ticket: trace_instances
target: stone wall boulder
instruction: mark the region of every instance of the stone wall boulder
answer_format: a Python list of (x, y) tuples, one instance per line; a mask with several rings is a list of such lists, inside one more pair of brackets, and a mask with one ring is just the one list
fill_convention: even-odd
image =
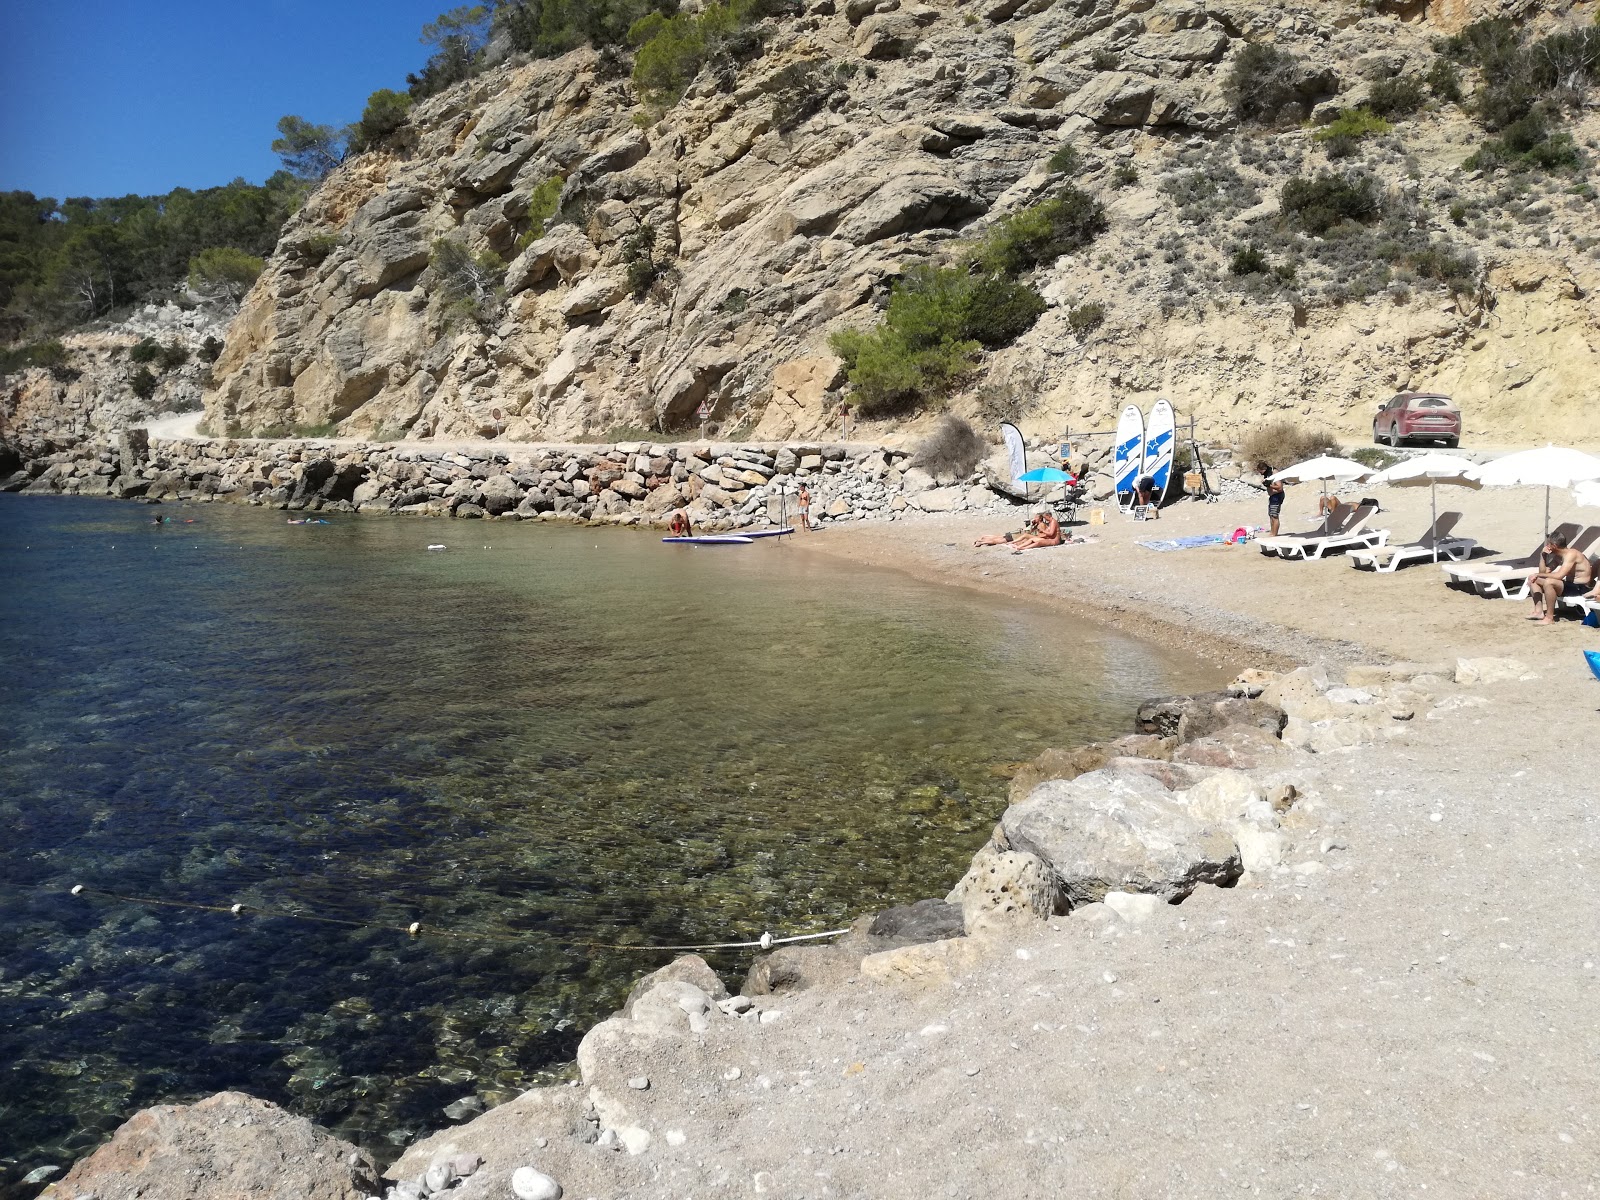
[(1199, 766), (1247, 770), (1285, 765), (1294, 760), (1294, 750), (1272, 734), (1256, 726), (1232, 725), (1199, 739), (1182, 745), (1174, 752), (1173, 762)]
[(112, 1138), (42, 1193), (51, 1200), (67, 1200), (89, 1196), (181, 1197), (185, 1200), (235, 1200), (246, 1195), (254, 1200), (361, 1200), (379, 1190), (376, 1167), (366, 1153), (270, 1103), (238, 1092), (221, 1092), (191, 1105), (159, 1105), (140, 1111), (121, 1126)]
[(1010, 806), (1000, 822), (1009, 845), (1046, 861), (1057, 876), (1063, 896), (1072, 907), (1099, 901), (1112, 890), (1151, 893), (1170, 900), (1183, 898), (1201, 883), (1226, 884), (1237, 878), (1241, 870), (1237, 849), (1229, 832), (1195, 821), (1178, 798), (1154, 779), (1096, 771), (1072, 780), (1042, 783), (1024, 802)]

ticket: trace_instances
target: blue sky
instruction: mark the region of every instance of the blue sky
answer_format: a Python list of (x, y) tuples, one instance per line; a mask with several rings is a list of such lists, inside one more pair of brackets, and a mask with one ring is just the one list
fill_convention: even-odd
[(238, 176), (260, 183), (280, 165), (269, 148), (279, 116), (294, 112), (318, 123), (343, 124), (358, 117), (368, 95), (378, 87), (404, 88), (405, 74), (420, 67), (429, 51), (417, 41), (422, 25), (452, 6), (451, 0), (213, 0), (125, 1), (0, 0), (0, 190), (25, 190), (56, 197), (146, 194), (223, 184)]

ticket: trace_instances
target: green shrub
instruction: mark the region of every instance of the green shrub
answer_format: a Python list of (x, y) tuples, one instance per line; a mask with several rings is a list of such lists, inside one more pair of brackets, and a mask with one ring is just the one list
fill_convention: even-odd
[(1259, 248), (1253, 245), (1244, 245), (1236, 248), (1231, 258), (1229, 268), (1230, 274), (1241, 277), (1246, 275), (1267, 273), (1268, 263), (1265, 253)]
[(975, 369), (982, 348), (1003, 345), (1030, 328), (1045, 307), (1041, 298), (1029, 287), (996, 275), (975, 275), (963, 268), (918, 267), (911, 270), (895, 288), (883, 322), (871, 331), (846, 330), (835, 333), (829, 341), (849, 369), (857, 403), (864, 415), (904, 410), (944, 396)]
[(1236, 57), (1225, 82), (1225, 91), (1235, 113), (1242, 121), (1270, 124), (1277, 122), (1287, 109), (1301, 101), (1300, 84), (1302, 65), (1293, 54), (1264, 43), (1249, 43)]
[(1050, 172), (1074, 175), (1079, 171), (1082, 165), (1081, 156), (1075, 146), (1070, 143), (1064, 143), (1055, 150), (1047, 161), (1047, 168)]
[(378, 148), (388, 143), (393, 136), (407, 121), (412, 100), (410, 95), (383, 87), (370, 94), (361, 118), (351, 133), (351, 149), (357, 152)]
[(1001, 219), (988, 233), (977, 252), (977, 256), (993, 273), (1013, 274), (1083, 248), (1108, 227), (1104, 211), (1100, 203), (1071, 184), (1065, 184), (1052, 199)]
[(235, 248), (223, 246), (203, 249), (190, 260), (188, 282), (193, 289), (204, 294), (221, 297), (237, 302), (249, 290), (264, 268), (264, 260)]
[(1105, 322), (1105, 308), (1097, 302), (1089, 302), (1070, 309), (1067, 314), (1067, 323), (1072, 332), (1081, 339), (1087, 336)]
[(635, 22), (629, 29), (629, 38), (637, 48), (632, 78), (645, 101), (665, 107), (676, 102), (706, 65), (723, 53), (738, 56), (754, 48), (744, 33), (746, 26), (762, 13), (756, 0), (714, 0), (697, 13), (679, 12), (670, 17), (654, 11)]
[(1460, 202), (1455, 202), (1450, 205), (1448, 212), (1449, 218), (1453, 224), (1459, 227), (1465, 224), (1467, 213), (1466, 205)]
[(1388, 132), (1392, 128), (1387, 121), (1364, 108), (1342, 109), (1336, 119), (1320, 129), (1313, 135), (1315, 140), (1323, 145), (1330, 158), (1337, 159), (1347, 157), (1354, 152), (1358, 141), (1370, 135)]
[(332, 234), (319, 234), (306, 239), (298, 244), (296, 251), (303, 258), (319, 263), (328, 257), (339, 245), (339, 238)]
[(730, 290), (719, 304), (719, 310), (733, 314), (739, 314), (747, 311), (749, 294), (745, 289), (736, 287)]
[(498, 310), (503, 295), (504, 263), (490, 250), (474, 256), (458, 239), (442, 237), (434, 241), (430, 256), (430, 265), (448, 325), (463, 319), (486, 323)]
[(75, 379), (78, 373), (67, 367), (68, 355), (62, 343), (56, 339), (0, 350), (0, 376), (17, 372), (30, 368), (46, 369), (59, 378), (70, 376)]
[(1492, 171), (1499, 169), (1526, 170), (1530, 169), (1567, 170), (1581, 166), (1582, 156), (1571, 136), (1564, 132), (1553, 132), (1543, 112), (1535, 110), (1503, 127), (1497, 137), (1487, 139), (1464, 164), (1468, 169)]
[(1455, 64), (1447, 58), (1442, 56), (1435, 59), (1429, 69), (1427, 76), (1428, 85), (1436, 98), (1446, 102), (1460, 103), (1464, 96), (1460, 73)]
[(1469, 252), (1458, 252), (1445, 245), (1431, 244), (1426, 248), (1410, 253), (1406, 262), (1417, 277), (1439, 283), (1453, 294), (1471, 292), (1476, 279), (1477, 261)]
[(625, 240), (622, 247), (622, 260), (625, 267), (627, 283), (630, 292), (636, 299), (642, 297), (661, 274), (663, 268), (655, 261), (654, 254), (656, 231), (651, 225), (643, 225)]
[(1112, 174), (1112, 185), (1119, 188), (1130, 186), (1138, 182), (1140, 175), (1137, 167), (1131, 163), (1122, 163), (1117, 166)]
[(1094, 51), (1091, 57), (1092, 66), (1098, 71), (1116, 71), (1120, 66), (1120, 55), (1114, 50), (1107, 48), (1099, 48)]
[(548, 178), (536, 186), (531, 194), (527, 210), (529, 226), (516, 243), (516, 249), (519, 253), (544, 235), (551, 220), (556, 216), (565, 179), (558, 175)]
[(1400, 76), (1375, 82), (1371, 87), (1365, 107), (1380, 118), (1407, 116), (1417, 112), (1425, 102), (1421, 81), (1413, 76)]
[(1044, 300), (1033, 287), (1001, 276), (990, 275), (971, 283), (965, 310), (963, 333), (991, 350), (1008, 344), (1032, 328), (1046, 307)]
[(161, 347), (155, 339), (146, 337), (132, 347), (129, 353), (129, 360), (136, 364), (146, 364), (160, 360), (161, 355)]
[(1347, 222), (1369, 223), (1381, 215), (1382, 206), (1376, 181), (1365, 173), (1339, 174), (1323, 172), (1310, 179), (1298, 176), (1287, 181), (1280, 192), (1280, 208), (1284, 215), (1308, 233), (1322, 235)]
[(213, 363), (217, 361), (224, 349), (224, 342), (209, 334), (203, 341), (198, 353), (201, 360), (207, 363)]
[(138, 398), (147, 400), (153, 395), (157, 385), (157, 379), (147, 366), (141, 366), (130, 382), (130, 388)]
[(1377, 445), (1370, 445), (1357, 448), (1348, 452), (1345, 456), (1374, 470), (1382, 470), (1399, 462), (1402, 456), (1393, 451)]
[(1337, 449), (1337, 441), (1326, 430), (1307, 428), (1285, 417), (1251, 429), (1236, 450), (1236, 457), (1253, 468), (1264, 461), (1274, 472)]

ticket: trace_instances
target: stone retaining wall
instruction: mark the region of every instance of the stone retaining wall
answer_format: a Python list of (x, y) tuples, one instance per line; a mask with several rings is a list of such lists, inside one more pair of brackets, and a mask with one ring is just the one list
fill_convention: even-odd
[(123, 433), (113, 442), (86, 439), (39, 445), (2, 488), (30, 493), (95, 495), (153, 500), (230, 500), (297, 510), (384, 512), (465, 518), (565, 519), (619, 524), (664, 523), (675, 509), (685, 509), (697, 528), (732, 529), (777, 524), (781, 515), (793, 522), (799, 485), (811, 491), (813, 524), (898, 517), (907, 512), (955, 512), (1017, 503), (981, 482), (981, 473), (954, 485), (940, 486), (902, 450), (872, 445), (713, 443), (623, 443), (591, 446), (518, 444), (460, 449), (309, 440), (149, 439), (142, 430)]

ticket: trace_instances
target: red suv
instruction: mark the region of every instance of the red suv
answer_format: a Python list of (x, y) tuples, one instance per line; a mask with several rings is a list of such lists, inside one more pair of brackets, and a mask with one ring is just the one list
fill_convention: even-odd
[(1438, 394), (1406, 392), (1396, 395), (1378, 409), (1373, 422), (1373, 440), (1397, 447), (1407, 439), (1438, 439), (1449, 447), (1457, 447), (1462, 431), (1461, 412), (1450, 397)]

